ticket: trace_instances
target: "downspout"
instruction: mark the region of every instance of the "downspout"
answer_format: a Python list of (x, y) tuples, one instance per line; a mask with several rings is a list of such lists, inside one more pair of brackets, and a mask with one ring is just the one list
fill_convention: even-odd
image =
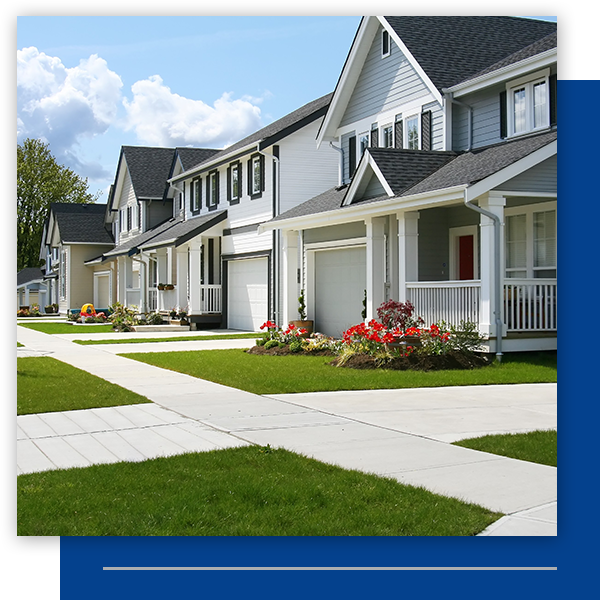
[(337, 150), (340, 154), (340, 160), (339, 181), (339, 186), (344, 185), (344, 153), (343, 148), (333, 145), (333, 142), (330, 141), (329, 144), (332, 149)]
[[(143, 313), (147, 312), (146, 292), (148, 285), (147, 274), (148, 276), (147, 266), (145, 262), (139, 258), (132, 255), (131, 260), (139, 263), (143, 267), (144, 273), (144, 290), (140, 289), (140, 296), (141, 304), (140, 308)], [(143, 252), (140, 250), (140, 256), (143, 256)]]
[(501, 265), (500, 259), (501, 255), (501, 220), (497, 215), (470, 202), (467, 196), (467, 188), (464, 191), (464, 205), (468, 208), (477, 212), (491, 219), (494, 224), (494, 271), (495, 293), (495, 310), (494, 310), (496, 329), (496, 360), (501, 363), (502, 357), (502, 344), (503, 322), (501, 314), (502, 298), (502, 288)]

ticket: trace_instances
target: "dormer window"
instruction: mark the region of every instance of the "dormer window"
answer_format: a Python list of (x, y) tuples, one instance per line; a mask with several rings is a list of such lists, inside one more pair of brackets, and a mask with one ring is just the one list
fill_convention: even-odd
[(405, 119), (405, 124), (406, 148), (414, 150), (419, 150), (419, 115), (415, 115), (409, 117)]

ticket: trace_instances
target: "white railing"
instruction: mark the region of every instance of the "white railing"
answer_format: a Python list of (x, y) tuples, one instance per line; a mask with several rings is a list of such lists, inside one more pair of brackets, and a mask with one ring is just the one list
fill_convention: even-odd
[(156, 288), (149, 288), (148, 293), (148, 312), (156, 312), (158, 309), (158, 298), (157, 293), (158, 293)]
[(427, 326), (442, 321), (456, 326), (460, 325), (461, 321), (479, 323), (480, 291), (480, 280), (466, 281), (414, 282), (407, 283), (407, 299), (415, 306), (415, 314), (423, 318)]
[(504, 285), (504, 311), (503, 318), (508, 331), (555, 331), (557, 327), (557, 315), (556, 311), (557, 303), (557, 279), (506, 279)]
[(125, 302), (126, 306), (135, 306), (140, 307), (140, 288), (126, 288), (126, 295)]
[(203, 314), (218, 314), (222, 312), (222, 289), (221, 285), (200, 285), (200, 312)]

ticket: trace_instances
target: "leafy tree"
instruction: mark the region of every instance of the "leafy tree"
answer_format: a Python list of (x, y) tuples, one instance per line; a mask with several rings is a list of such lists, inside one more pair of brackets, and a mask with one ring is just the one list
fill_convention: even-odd
[(98, 199), (99, 193), (95, 195), (89, 194), (87, 179), (83, 179), (71, 170), (57, 163), (47, 145), (40, 140), (29, 138), (17, 145), (17, 270), (29, 267), (39, 267), (41, 262), (39, 256), (44, 224), (51, 202), (93, 203)]

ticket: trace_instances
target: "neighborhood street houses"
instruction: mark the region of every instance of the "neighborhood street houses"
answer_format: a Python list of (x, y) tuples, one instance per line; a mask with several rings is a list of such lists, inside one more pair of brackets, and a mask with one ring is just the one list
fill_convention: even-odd
[[(317, 331), (335, 336), (364, 318), (375, 318), (377, 307), (387, 299), (410, 301), (427, 323), (473, 321), (488, 337), (491, 352), (556, 348), (557, 316), (557, 124), (557, 24), (515, 17), (396, 17), (363, 17), (333, 91), (224, 150), (123, 147), (102, 226), (107, 238), (94, 239), (97, 251), (76, 252), (55, 232), (44, 237), (52, 268), (46, 267), (46, 277), (57, 276), (57, 299), (63, 312), (93, 298), (102, 308), (118, 300), (146, 312), (183, 308), (196, 328), (206, 324), (255, 331), (269, 318), (281, 325), (298, 318), (298, 295), (304, 290), (307, 312)], [(68, 295), (88, 284), (87, 297)], [(82, 268), (90, 274), (74, 283)], [(69, 265), (60, 270), (64, 255)]]

